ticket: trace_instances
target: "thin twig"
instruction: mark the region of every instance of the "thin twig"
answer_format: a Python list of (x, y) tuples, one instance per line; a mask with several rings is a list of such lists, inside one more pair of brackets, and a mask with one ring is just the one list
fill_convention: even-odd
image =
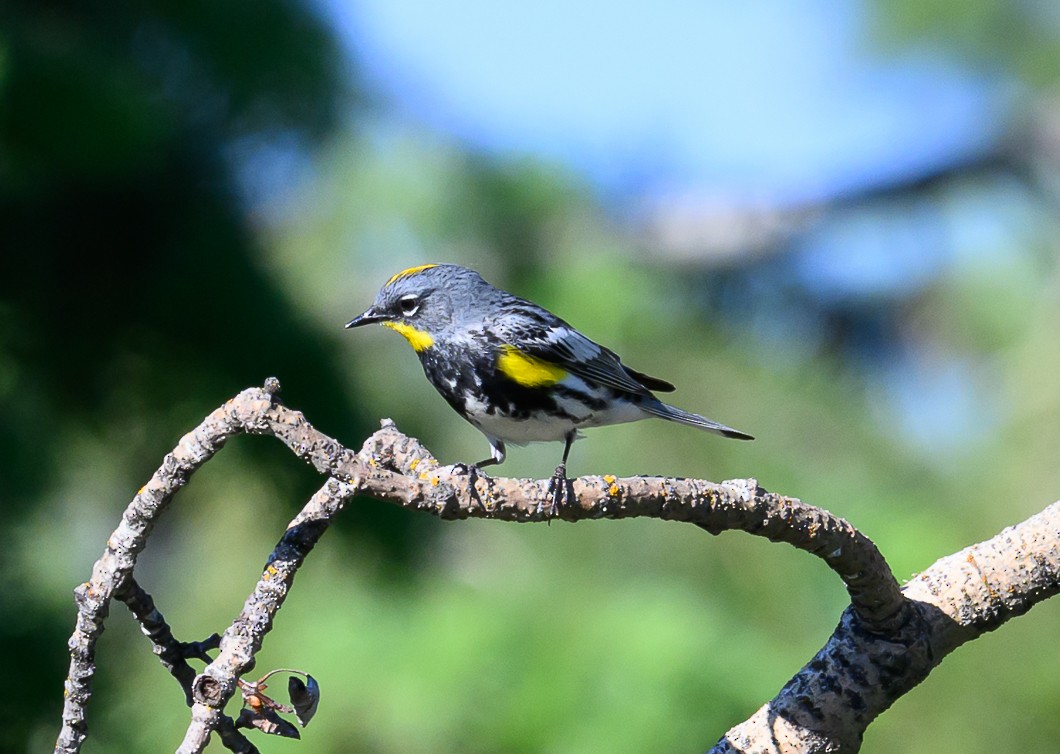
[[(186, 705), (192, 706), (192, 684), (197, 674), (186, 659), (193, 658), (211, 662), (207, 652), (217, 649), (222, 638), (216, 633), (201, 642), (180, 642), (173, 635), (170, 627), (150, 596), (131, 575), (115, 593), (115, 598), (124, 603), (139, 623), (142, 631), (152, 644), (152, 650), (163, 666), (177, 681), (184, 692)], [(230, 751), (256, 754), (257, 748), (236, 728), (235, 721), (223, 714), (218, 723), (217, 731), (222, 742)]]
[(115, 593), (114, 597), (126, 605), (140, 625), (142, 631), (152, 644), (152, 650), (162, 664), (178, 682), (185, 693), (187, 705), (191, 705), (191, 686), (196, 674), (193, 668), (187, 662), (188, 655), (183, 644), (175, 639), (170, 627), (156, 606), (151, 596), (130, 576)]

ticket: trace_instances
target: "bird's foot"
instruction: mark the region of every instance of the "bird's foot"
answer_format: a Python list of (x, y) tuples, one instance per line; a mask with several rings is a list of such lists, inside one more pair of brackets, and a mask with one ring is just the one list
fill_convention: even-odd
[(489, 508), (478, 492), (477, 487), (477, 482), (480, 476), (488, 477), (481, 470), (478, 464), (456, 463), (452, 466), (454, 474), (468, 477), (468, 490), (470, 498), (477, 503), (484, 511), (488, 512)]
[(538, 506), (538, 514), (545, 514), (547, 522), (558, 515), (561, 508), (572, 494), (571, 483), (566, 474), (565, 464), (559, 464), (549, 482), (548, 493), (549, 502), (546, 509), (544, 502)]

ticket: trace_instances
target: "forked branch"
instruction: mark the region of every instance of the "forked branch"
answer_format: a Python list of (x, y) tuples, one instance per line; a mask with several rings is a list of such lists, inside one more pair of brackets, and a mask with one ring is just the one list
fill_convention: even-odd
[[(58, 752), (78, 752), (87, 733), (85, 710), (91, 691), (95, 647), (113, 596), (126, 601), (155, 645), (160, 658), (191, 698), (192, 721), (179, 752), (200, 752), (215, 729), (231, 751), (256, 751), (223, 712), (243, 673), (248, 672), (304, 558), (348, 500), (358, 493), (448, 519), (475, 517), (520, 522), (545, 521), (549, 498), (548, 481), (472, 476), (438, 464), (417, 440), (401, 434), (389, 420), (355, 453), (317, 430), (300, 414), (277, 401), (278, 383), (271, 378), (263, 389), (247, 389), (216, 410), (182, 440), (129, 505), (88, 582), (77, 588), (78, 619), (70, 644), (71, 660)], [(824, 560), (846, 585), (852, 604), (827, 645), (769, 704), (726, 736), (714, 751), (855, 751), (865, 725), (925, 676), (947, 652), (1057, 591), (1060, 557), (1057, 552), (1059, 504), (999, 536), (1009, 538), (1001, 548), (985, 543), (941, 561), (901, 591), (877, 547), (850, 524), (821, 509), (765, 491), (752, 479), (713, 483), (692, 478), (591, 476), (575, 479), (559, 517), (567, 521), (644, 516), (692, 523), (712, 533), (735, 529), (793, 545)], [(206, 646), (177, 644), (148, 596), (131, 579), (136, 560), (158, 518), (190, 476), (234, 435), (243, 433), (272, 435), (329, 479), (287, 529), (238, 619), (221, 637), (214, 660), (190, 684), (186, 657), (204, 655)], [(952, 589), (955, 577), (962, 574), (964, 588)], [(1013, 547), (1015, 536), (1032, 538)]]

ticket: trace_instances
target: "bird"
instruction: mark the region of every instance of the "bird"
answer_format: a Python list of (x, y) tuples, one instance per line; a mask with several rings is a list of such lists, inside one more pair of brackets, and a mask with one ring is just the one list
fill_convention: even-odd
[(491, 456), (474, 464), (457, 464), (471, 473), (506, 460), (507, 446), (542, 441), (563, 441), (562, 459), (550, 480), (551, 516), (566, 497), (568, 460), (572, 445), (582, 429), (656, 417), (734, 439), (753, 440), (751, 435), (662, 402), (653, 393), (674, 391), (674, 384), (627, 367), (614, 352), (600, 345), (545, 308), (491, 285), (472, 269), (454, 264), (430, 263), (409, 267), (388, 278), (371, 305), (344, 326), (349, 329), (376, 323), (402, 334), (418, 356), (427, 379), (456, 412), (487, 437)]

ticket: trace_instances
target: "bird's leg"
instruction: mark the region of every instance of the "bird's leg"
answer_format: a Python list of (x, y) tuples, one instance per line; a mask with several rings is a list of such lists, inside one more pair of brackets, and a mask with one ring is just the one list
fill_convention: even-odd
[(491, 448), (491, 457), (473, 464), (468, 464), (460, 462), (453, 465), (454, 473), (474, 475), (483, 468), (492, 465), (502, 464), (506, 457), (506, 448), (504, 442), (491, 438), (487, 438)]
[(549, 484), (549, 491), (550, 503), (547, 515), (549, 521), (558, 514), (559, 508), (567, 501), (570, 483), (566, 475), (566, 466), (570, 450), (576, 436), (576, 431), (572, 430), (565, 435), (565, 445), (561, 464), (557, 466)]
[(469, 494), (477, 500), (484, 510), (489, 510), (476, 491), (476, 485), (480, 470), (484, 467), (502, 463), (506, 457), (506, 449), (503, 441), (487, 438), (491, 448), (491, 457), (473, 464), (459, 463), (454, 464), (453, 468), (454, 474), (468, 474), (468, 486)]

